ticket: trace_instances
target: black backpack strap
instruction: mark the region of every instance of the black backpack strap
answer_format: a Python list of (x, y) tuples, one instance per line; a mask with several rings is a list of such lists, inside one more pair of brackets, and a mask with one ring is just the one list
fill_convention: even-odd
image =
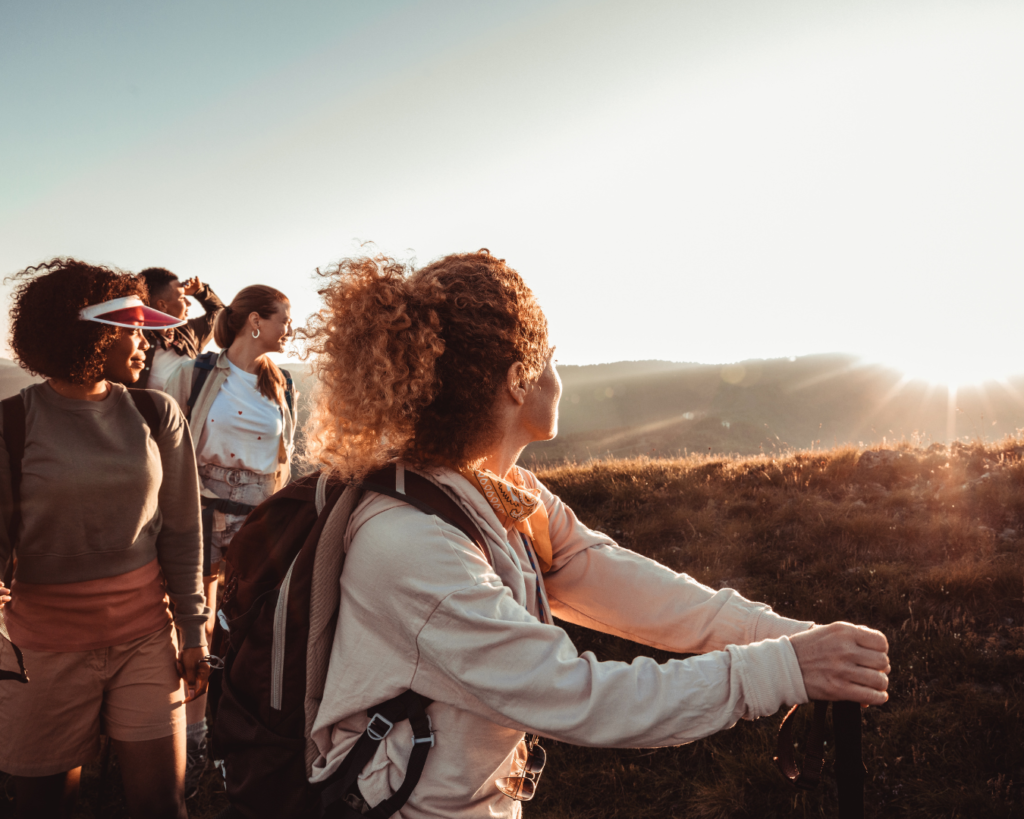
[(477, 527), (459, 505), (440, 488), (422, 476), (407, 470), (405, 474), (405, 494), (400, 493), (395, 489), (396, 466), (391, 464), (382, 469), (368, 475), (361, 482), (364, 488), (401, 500), (414, 506), (429, 515), (436, 516), (459, 529), (471, 539), (489, 561), (489, 551), (484, 538)]
[[(343, 819), (354, 814), (343, 800), (354, 789), (359, 774), (374, 756), (378, 745), (398, 721), (409, 719), (413, 730), (414, 742), (403, 783), (393, 795), (371, 809), (367, 815), (373, 819), (388, 819), (405, 804), (421, 777), (429, 751), (434, 743), (432, 728), (425, 709), (433, 701), (410, 690), (367, 711), (372, 720), (321, 793), (322, 816), (331, 819)], [(364, 489), (377, 492), (410, 504), (429, 515), (438, 517), (464, 532), (477, 546), (486, 557), (489, 553), (483, 536), (462, 508), (440, 488), (422, 476), (406, 470), (404, 478), (404, 494), (396, 489), (397, 466), (391, 464), (366, 476), (361, 483)]]
[[(8, 528), (8, 535), (13, 555), (20, 528), (21, 516), (20, 495), (26, 432), (26, 413), (24, 399), (20, 393), (1, 401), (3, 417), (3, 436), (8, 455), (12, 497), (12, 513)], [(1, 567), (4, 573), (3, 577), (6, 586), (10, 584), (9, 567)]]
[(129, 395), (138, 410), (143, 417), (149, 427), (151, 436), (155, 439), (160, 426), (160, 414), (155, 401), (152, 395), (152, 391), (144, 389), (128, 388)]
[(216, 353), (208, 352), (200, 355), (194, 360), (190, 395), (187, 400), (185, 411), (185, 418), (189, 419), (193, 408), (209, 376), (215, 365)]
[(294, 402), (293, 379), (290, 373), (287, 369), (281, 368), (281, 372), (285, 378), (286, 386), (284, 396), (290, 414), (294, 414)]
[[(7, 566), (2, 567), (5, 586), (10, 587), (13, 579), (13, 557), (21, 524), (21, 508), (20, 497), (23, 459), (26, 433), (26, 417), (24, 400), (20, 393), (1, 401), (3, 416), (3, 436), (8, 455), (12, 497), (12, 513), (8, 530), (9, 542), (11, 546), (11, 558)], [(11, 641), (5, 625), (0, 614), (0, 635), (10, 643), (15, 654), (19, 667), (19, 673), (0, 670), (0, 681), (10, 680), (25, 683), (29, 682), (21, 650)]]
[(326, 819), (344, 818), (347, 814), (344, 798), (354, 789), (359, 774), (374, 755), (380, 742), (387, 736), (396, 724), (408, 719), (413, 730), (414, 744), (407, 768), (405, 780), (394, 794), (370, 810), (367, 815), (375, 819), (387, 819), (400, 809), (408, 799), (421, 776), (429, 750), (433, 747), (434, 740), (429, 718), (424, 710), (433, 701), (408, 689), (400, 695), (368, 710), (371, 720), (336, 772), (329, 778), (321, 793), (322, 816)]

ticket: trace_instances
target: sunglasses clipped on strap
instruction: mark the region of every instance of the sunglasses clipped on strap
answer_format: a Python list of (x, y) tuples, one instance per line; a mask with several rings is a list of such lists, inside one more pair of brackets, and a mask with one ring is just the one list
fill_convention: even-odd
[[(504, 794), (517, 801), (529, 801), (534, 797), (538, 783), (546, 761), (546, 752), (538, 743), (538, 737), (532, 734), (526, 736), (520, 743), (525, 746), (525, 756), (518, 775), (511, 776), (497, 779), (495, 783), (498, 789)], [(523, 754), (517, 754), (518, 758), (523, 758)]]

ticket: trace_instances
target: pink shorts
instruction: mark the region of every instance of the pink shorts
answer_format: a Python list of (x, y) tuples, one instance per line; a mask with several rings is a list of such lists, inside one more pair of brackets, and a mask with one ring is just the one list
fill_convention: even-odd
[[(185, 731), (184, 686), (176, 670), (177, 640), (171, 623), (157, 632), (120, 645), (79, 652), (47, 652), (23, 648), (29, 684), (0, 681), (0, 770), (16, 776), (46, 776), (71, 770), (96, 758), (101, 734), (127, 742), (157, 739)], [(18, 670), (10, 644), (0, 636), (0, 668)]]

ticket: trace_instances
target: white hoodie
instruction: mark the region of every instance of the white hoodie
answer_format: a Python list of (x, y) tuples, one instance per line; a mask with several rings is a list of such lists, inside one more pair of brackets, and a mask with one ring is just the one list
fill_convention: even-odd
[[(523, 470), (527, 487), (539, 492), (548, 514), (554, 564), (538, 583), (526, 545), (516, 529), (505, 530), (483, 495), (463, 476), (447, 468), (419, 472), (456, 498), (489, 543), (486, 556), (458, 529), (390, 497), (369, 492), (351, 516), (344, 542), (347, 555), (341, 578), (340, 610), (323, 698), (311, 734), (320, 753), (310, 779), (320, 782), (335, 771), (368, 723), (367, 709), (410, 689), (435, 701), (428, 709), (436, 739), (419, 782), (397, 818), (519, 817), (520, 805), (498, 792), (494, 780), (511, 774), (517, 745), (525, 731), (579, 745), (611, 747), (653, 747), (685, 744), (731, 726), (739, 719), (771, 715), (782, 706), (808, 701), (799, 666), (788, 637), (813, 625), (785, 618), (729, 589), (716, 591), (616, 544), (606, 535), (589, 529), (531, 473)], [(631, 663), (599, 662), (591, 652), (579, 653), (563, 629), (547, 622), (547, 608), (558, 618), (669, 651), (703, 655), (661, 664), (641, 656)], [(388, 797), (402, 784), (412, 747), (412, 732), (407, 720), (394, 726), (358, 779), (359, 789), (372, 807)], [(549, 604), (538, 608), (538, 588)]]

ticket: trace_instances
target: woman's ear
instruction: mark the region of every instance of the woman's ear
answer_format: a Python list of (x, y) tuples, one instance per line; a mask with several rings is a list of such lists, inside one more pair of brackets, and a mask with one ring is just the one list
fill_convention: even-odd
[(510, 396), (515, 403), (522, 405), (525, 401), (527, 392), (526, 385), (526, 370), (523, 362), (516, 362), (508, 369), (506, 380), (506, 385)]

